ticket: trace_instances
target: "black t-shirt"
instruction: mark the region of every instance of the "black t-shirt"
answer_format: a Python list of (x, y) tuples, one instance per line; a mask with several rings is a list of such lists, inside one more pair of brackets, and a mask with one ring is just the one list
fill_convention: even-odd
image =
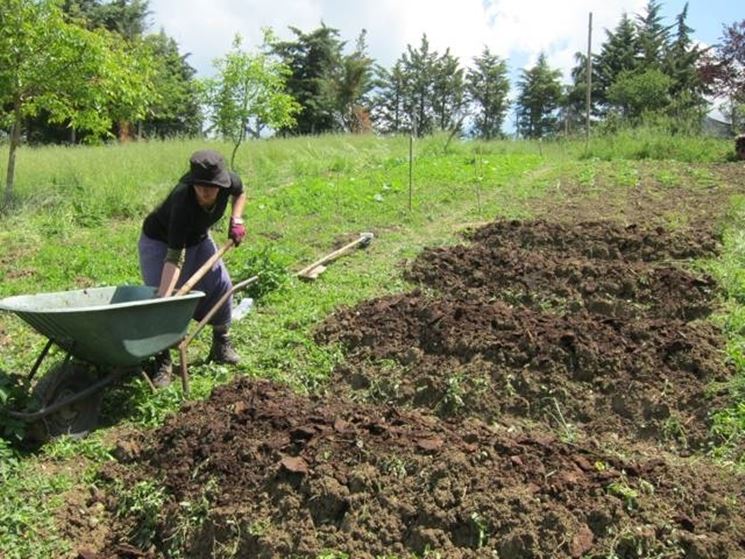
[(162, 203), (145, 218), (142, 229), (143, 233), (149, 237), (166, 243), (170, 249), (178, 250), (196, 245), (206, 237), (209, 229), (213, 225), (223, 216), (230, 196), (237, 196), (244, 192), (243, 185), (238, 175), (230, 172), (231, 186), (227, 188), (220, 188), (214, 206), (208, 211), (202, 208), (198, 203), (189, 174), (185, 175)]

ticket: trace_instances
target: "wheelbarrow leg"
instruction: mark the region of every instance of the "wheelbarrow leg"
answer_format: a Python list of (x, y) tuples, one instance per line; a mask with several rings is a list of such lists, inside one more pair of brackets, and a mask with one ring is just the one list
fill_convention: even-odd
[(30, 382), (33, 379), (39, 368), (42, 362), (48, 353), (54, 343), (53, 340), (49, 339), (46, 344), (39, 356), (37, 358), (32, 368), (27, 377)]
[(187, 358), (187, 349), (188, 343), (184, 343), (182, 342), (179, 346), (180, 361), (179, 368), (182, 384), (183, 393), (185, 398), (188, 398), (189, 394), (189, 384)]

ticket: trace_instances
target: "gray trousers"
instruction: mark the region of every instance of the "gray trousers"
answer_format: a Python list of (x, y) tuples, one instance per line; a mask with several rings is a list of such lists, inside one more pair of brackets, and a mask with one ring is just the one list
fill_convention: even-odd
[[(193, 288), (203, 292), (207, 295), (201, 299), (193, 315), (194, 319), (198, 321), (202, 320), (220, 298), (232, 288), (232, 283), (224, 262), (220, 258)], [(167, 250), (167, 244), (141, 234), (138, 245), (140, 268), (145, 285), (159, 287)], [(180, 287), (213, 255), (217, 252), (217, 248), (213, 240), (209, 236), (197, 245), (186, 249), (185, 258), (176, 287)], [(209, 322), (213, 327), (229, 326), (231, 320), (232, 298), (231, 296), (213, 316)]]

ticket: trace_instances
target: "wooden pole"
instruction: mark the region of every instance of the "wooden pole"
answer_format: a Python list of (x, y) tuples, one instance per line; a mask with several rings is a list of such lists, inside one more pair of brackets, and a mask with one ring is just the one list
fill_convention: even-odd
[(413, 145), (414, 137), (412, 132), (409, 139), (409, 177), (408, 175), (409, 184), (408, 209), (411, 214), (412, 210), (413, 188)]
[(589, 149), (590, 133), (591, 93), (592, 79), (592, 48), (591, 44), (592, 36), (592, 12), (589, 13), (588, 34), (587, 63), (586, 67), (587, 77), (586, 104), (586, 149)]

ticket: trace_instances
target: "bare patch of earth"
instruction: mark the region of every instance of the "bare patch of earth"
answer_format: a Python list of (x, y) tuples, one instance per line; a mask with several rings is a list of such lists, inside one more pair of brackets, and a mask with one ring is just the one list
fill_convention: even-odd
[[(315, 557), (330, 549), (353, 557), (422, 556), (434, 550), (449, 558), (513, 557), (629, 557), (674, 556), (715, 558), (745, 554), (742, 479), (702, 463), (623, 459), (590, 445), (570, 445), (540, 431), (515, 436), (478, 421), (448, 422), (413, 411), (357, 404), (335, 397), (308, 399), (269, 383), (241, 379), (217, 390), (208, 401), (189, 406), (155, 434), (129, 444), (132, 467), (114, 466), (107, 473), (108, 478), (125, 479), (129, 485), (141, 479), (160, 479), (167, 496), (153, 533), (152, 548), (143, 550), (130, 544), (137, 522), (121, 523), (106, 548), (104, 557), (167, 557), (170, 543), (181, 542), (189, 557), (214, 557), (227, 550), (241, 557)], [(208, 506), (197, 524), (185, 525), (185, 505), (207, 502)]]

